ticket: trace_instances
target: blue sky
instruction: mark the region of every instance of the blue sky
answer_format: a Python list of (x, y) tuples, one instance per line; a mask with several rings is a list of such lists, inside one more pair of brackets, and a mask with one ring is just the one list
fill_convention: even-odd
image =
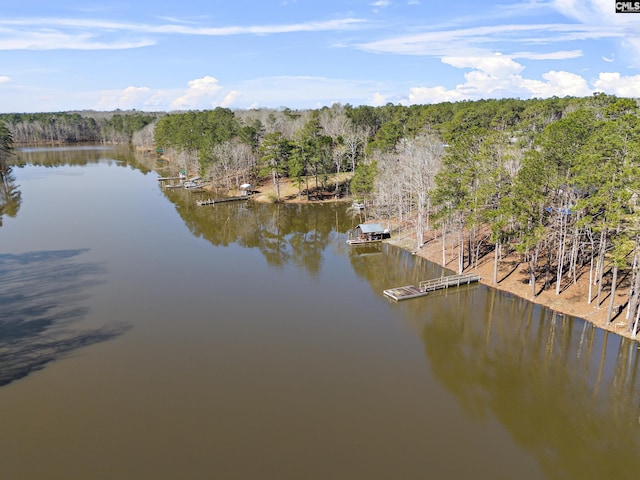
[(225, 107), (236, 109), (268, 107), (317, 108), (338, 102), (351, 105), (418, 104), (506, 97), (525, 98), (573, 95), (584, 96), (600, 91), (625, 97), (640, 97), (640, 14), (615, 14), (615, 0), (457, 0), (187, 0), (166, 2), (159, 0), (81, 0), (27, 0), (7, 2), (0, 17), (0, 112), (26, 112), (130, 109), (163, 111)]

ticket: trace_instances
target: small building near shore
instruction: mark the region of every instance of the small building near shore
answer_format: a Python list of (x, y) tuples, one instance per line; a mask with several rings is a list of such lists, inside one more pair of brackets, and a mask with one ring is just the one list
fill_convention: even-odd
[(390, 238), (389, 230), (384, 228), (383, 226), (377, 223), (370, 223), (366, 224), (360, 224), (355, 227), (351, 236), (346, 242), (350, 244), (361, 244), (379, 242), (386, 238)]
[(245, 183), (241, 185), (240, 184), (241, 195), (244, 196), (248, 196), (252, 193), (253, 193), (254, 186), (251, 184)]

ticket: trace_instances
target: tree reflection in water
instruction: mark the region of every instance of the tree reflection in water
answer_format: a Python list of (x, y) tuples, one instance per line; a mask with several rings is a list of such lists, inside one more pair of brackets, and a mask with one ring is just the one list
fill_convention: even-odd
[(4, 215), (11, 217), (15, 217), (17, 214), (20, 207), (21, 199), (21, 193), (18, 186), (15, 185), (15, 179), (11, 173), (11, 168), (0, 165), (0, 226), (2, 226), (2, 219)]
[(625, 338), (613, 336), (582, 320), (559, 315), (550, 309), (483, 287), (449, 292), (433, 299), (421, 327), (422, 339), (434, 373), (453, 394), (469, 416), (481, 421), (489, 415), (495, 416), (518, 442), (533, 453), (550, 478), (629, 478), (640, 469), (640, 436), (638, 432), (638, 408), (640, 400), (638, 343)]
[[(558, 314), (551, 310), (502, 292), (478, 284), (432, 293), (427, 297), (396, 304), (394, 308), (402, 312), (423, 341), (426, 358), (435, 377), (453, 395), (468, 417), (480, 423), (496, 418), (517, 442), (532, 453), (549, 478), (568, 479), (635, 478), (640, 470), (640, 418), (640, 345), (635, 341), (608, 333), (583, 320)], [(367, 280), (376, 293), (393, 286), (413, 284), (425, 279), (437, 277), (443, 273), (440, 267), (392, 246), (382, 244), (379, 252), (350, 250), (350, 259), (356, 273)]]
[(87, 288), (100, 283), (98, 275), (104, 272), (104, 267), (96, 263), (78, 262), (77, 257), (87, 251), (82, 249), (71, 250), (31, 252), (17, 255), (5, 254), (0, 255), (0, 302), (2, 313), (0, 320), (0, 387), (22, 378), (69, 353), (81, 347), (112, 339), (130, 328), (123, 324), (83, 330), (78, 330), (78, 323), (86, 316), (87, 308), (82, 306)]
[[(196, 206), (198, 195), (184, 190), (164, 190), (165, 195), (173, 204), (187, 226), (194, 236), (202, 238), (217, 246), (227, 246), (233, 243), (245, 248), (256, 248), (261, 252), (270, 266), (281, 269), (291, 264), (306, 271), (312, 276), (318, 275), (323, 265), (323, 253), (330, 243), (332, 233), (345, 233), (352, 227), (345, 204), (334, 203), (325, 205), (311, 204), (266, 204), (250, 202), (232, 202), (216, 204), (212, 206)], [(202, 198), (207, 198), (210, 194), (203, 194)]]

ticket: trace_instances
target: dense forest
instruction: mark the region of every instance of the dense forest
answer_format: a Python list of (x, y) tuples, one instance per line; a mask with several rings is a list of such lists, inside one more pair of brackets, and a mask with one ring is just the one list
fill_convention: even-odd
[(368, 205), (368, 214), (398, 227), (415, 229), (416, 249), (423, 245), (426, 233), (437, 231), (444, 247), (453, 243), (457, 250), (457, 267), (460, 272), (491, 251), (494, 257), (494, 283), (501, 259), (509, 252), (518, 251), (528, 267), (532, 298), (539, 289), (554, 289), (557, 295), (587, 267), (591, 280), (587, 301), (601, 302), (608, 296), (608, 318), (613, 318), (621, 308), (615, 304), (616, 290), (623, 275), (628, 289), (626, 316), (629, 330), (637, 331), (640, 314), (640, 211), (637, 207), (640, 188), (640, 124), (637, 101), (601, 94), (586, 98), (512, 99), (405, 106), (391, 104), (380, 107), (340, 105), (310, 111), (260, 110), (233, 112), (227, 109), (166, 115), (158, 120), (155, 131), (156, 144), (191, 168), (229, 188), (258, 177), (270, 179), (277, 185), (284, 176), (298, 184), (300, 194), (310, 197), (321, 191), (339, 194), (344, 185), (332, 181), (339, 172), (351, 172), (350, 193)]
[(146, 126), (151, 126), (163, 113), (146, 113), (134, 111), (97, 112), (91, 111), (81, 112), (37, 113), (22, 113), (0, 114), (0, 122), (4, 123), (12, 135), (15, 144), (32, 145), (49, 145), (75, 143), (130, 143), (137, 140), (133, 137), (142, 135)]
[[(584, 98), (506, 99), (405, 106), (389, 104), (381, 107), (340, 105), (313, 110), (267, 109), (236, 111), (224, 108), (166, 114), (114, 113), (101, 119), (75, 114), (33, 115), (0, 116), (17, 142), (32, 141), (36, 138), (63, 141), (112, 141), (116, 138), (161, 149), (181, 167), (210, 179), (216, 188), (233, 189), (246, 182), (273, 181), (280, 201), (278, 185), (284, 177), (297, 184), (299, 195), (311, 199), (322, 195), (341, 196), (347, 193), (367, 204), (367, 216), (415, 232), (415, 249), (421, 248), (428, 236), (441, 238), (444, 261), (445, 245), (455, 245), (458, 271), (474, 266), (482, 256), (493, 254), (495, 284), (499, 264), (507, 253), (517, 252), (527, 266), (532, 298), (541, 290), (554, 289), (558, 295), (584, 272), (590, 277), (587, 301), (600, 305), (607, 297), (609, 320), (624, 309), (629, 331), (637, 332), (640, 315), (640, 125), (638, 101), (602, 94)], [(615, 305), (617, 288), (628, 289), (626, 305)], [(346, 172), (349, 183), (336, 180)]]

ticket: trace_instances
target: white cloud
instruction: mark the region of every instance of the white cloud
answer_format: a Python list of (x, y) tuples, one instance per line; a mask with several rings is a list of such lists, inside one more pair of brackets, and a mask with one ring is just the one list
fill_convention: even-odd
[(598, 79), (593, 82), (595, 87), (607, 93), (625, 97), (640, 97), (640, 75), (630, 76), (622, 76), (618, 73), (614, 72), (615, 73), (600, 73)]
[(410, 89), (409, 100), (409, 104), (437, 103), (446, 102), (452, 102), (464, 99), (463, 94), (461, 92), (454, 90), (447, 90), (445, 87), (440, 86), (436, 87), (415, 87)]
[(101, 91), (99, 100), (94, 108), (101, 110), (127, 109), (160, 110), (172, 110), (205, 109), (214, 107), (226, 102), (230, 104), (240, 94), (236, 92), (229, 92), (226, 97), (220, 98), (223, 88), (214, 77), (206, 76), (205, 77), (188, 81), (188, 88), (180, 90), (157, 90), (147, 87), (139, 87), (129, 86), (122, 90)]
[(571, 50), (569, 51), (559, 51), (542, 53), (524, 52), (516, 52), (509, 55), (512, 58), (524, 59), (533, 60), (563, 60), (577, 58), (584, 56), (582, 50)]
[(457, 85), (453, 89), (448, 89), (442, 86), (428, 87), (414, 87), (410, 89), (407, 103), (411, 104), (428, 102), (432, 103), (465, 100), (475, 100), (483, 98), (497, 98), (514, 97), (527, 98), (536, 97), (545, 98), (553, 96), (588, 96), (594, 91), (583, 77), (573, 73), (561, 71), (548, 71), (541, 76), (543, 80), (527, 79), (521, 75), (525, 67), (505, 56), (496, 55), (491, 57), (451, 57), (443, 58), (443, 62), (458, 68), (471, 68), (472, 70), (464, 74), (465, 82)]
[(121, 22), (107, 20), (76, 18), (46, 18), (11, 19), (0, 19), (0, 34), (31, 32), (35, 30), (43, 33), (65, 29), (79, 30), (93, 33), (95, 35), (104, 32), (124, 31), (135, 33), (174, 34), (216, 36), (248, 34), (256, 34), (260, 35), (299, 32), (313, 32), (349, 29), (366, 21), (358, 18), (339, 18), (323, 21), (312, 21), (300, 23), (285, 24), (215, 27), (200, 26), (174, 21), (170, 23), (157, 25), (141, 23)]
[[(357, 48), (374, 53), (382, 53), (402, 55), (413, 55), (439, 57), (446, 56), (478, 56), (491, 54), (492, 50), (499, 49), (503, 50), (509, 47), (539, 45), (546, 47), (558, 42), (581, 41), (592, 39), (629, 39), (629, 33), (614, 25), (546, 24), (506, 24), (498, 26), (491, 25), (449, 30), (432, 31), (409, 35), (403, 35), (356, 45)], [(576, 50), (564, 53), (564, 55), (575, 55)]]
[(620, 35), (612, 36), (618, 38), (622, 43), (623, 48), (629, 52), (635, 62), (635, 67), (640, 66), (640, 33), (638, 27), (637, 15), (628, 15), (615, 13), (614, 1), (610, 0), (553, 0), (550, 5), (565, 16), (576, 20), (587, 26), (599, 27), (603, 30), (618, 31)]
[(139, 87), (129, 86), (123, 90), (109, 91), (104, 91), (100, 92), (100, 99), (96, 107), (98, 110), (106, 110), (125, 109), (140, 108), (141, 105), (145, 105), (149, 99), (155, 94), (149, 87)]
[(590, 96), (594, 91), (588, 85), (587, 81), (579, 75), (570, 72), (560, 71), (551, 71), (541, 75), (546, 82), (528, 79), (523, 79), (521, 84), (524, 89), (534, 97), (546, 98), (553, 96), (563, 97), (564, 96)]
[(287, 33), (350, 30), (365, 21), (357, 18), (340, 18), (323, 21), (313, 21), (288, 24), (212, 27), (181, 23), (177, 20), (159, 25), (141, 23), (121, 22), (97, 19), (71, 18), (44, 18), (0, 19), (0, 50), (49, 50), (62, 49), (85, 50), (130, 49), (156, 45), (156, 38), (145, 38), (144, 35), (156, 36), (161, 35), (225, 36), (234, 35), (261, 35)]
[(631, 19), (623, 17), (633, 17), (633, 15), (620, 15), (615, 13), (614, 5), (614, 1), (610, 0), (553, 0), (550, 5), (568, 18), (572, 18), (586, 24), (603, 24), (601, 23), (615, 24), (628, 23)]
[(378, 7), (385, 7), (389, 6), (391, 2), (388, 0), (378, 0), (372, 3), (371, 2), (371, 6)]
[(100, 41), (93, 35), (88, 33), (78, 34), (70, 34), (54, 31), (42, 31), (38, 32), (13, 32), (8, 35), (2, 35), (0, 38), (0, 50), (51, 50), (62, 49), (85, 50), (107, 50), (139, 48), (154, 45), (154, 41), (147, 39), (142, 39), (130, 41), (114, 40), (116, 41)]
[(135, 108), (140, 102), (144, 102), (149, 96), (151, 92), (151, 89), (147, 87), (136, 87), (130, 86), (125, 89), (119, 99), (119, 108), (124, 109), (128, 109)]
[(492, 56), (470, 57), (446, 57), (442, 58), (442, 62), (458, 68), (472, 68), (483, 72), (491, 76), (500, 77), (505, 77), (509, 75), (518, 74), (524, 70), (524, 66), (514, 61), (510, 57), (496, 54)]
[[(291, 108), (309, 108), (327, 106), (337, 102), (359, 104), (385, 105), (392, 96), (378, 93), (378, 88), (390, 88), (377, 82), (372, 82), (305, 76), (286, 76), (254, 78), (231, 86), (223, 86), (212, 76), (205, 77), (189, 81), (187, 89), (157, 90), (146, 87), (128, 87), (122, 90), (106, 91), (99, 92), (100, 100), (92, 107), (99, 110), (132, 109), (163, 111), (172, 110), (207, 109), (216, 107), (251, 108), (287, 106)], [(312, 98), (308, 95), (313, 92)]]
[(231, 91), (225, 95), (220, 104), (221, 107), (230, 107), (235, 104), (239, 97), (241, 97), (241, 93), (237, 90), (233, 90)]
[(375, 92), (371, 100), (371, 105), (374, 106), (382, 106), (386, 104), (389, 98), (389, 96), (388, 95), (384, 95), (378, 92)]
[(0, 76), (0, 85), (3, 84), (11, 83), (12, 82), (12, 78), (8, 76)]
[(170, 109), (192, 109), (209, 108), (215, 106), (215, 101), (218, 94), (222, 89), (216, 78), (210, 76), (206, 76), (202, 78), (188, 81), (188, 89), (185, 94), (175, 99), (170, 105)]

